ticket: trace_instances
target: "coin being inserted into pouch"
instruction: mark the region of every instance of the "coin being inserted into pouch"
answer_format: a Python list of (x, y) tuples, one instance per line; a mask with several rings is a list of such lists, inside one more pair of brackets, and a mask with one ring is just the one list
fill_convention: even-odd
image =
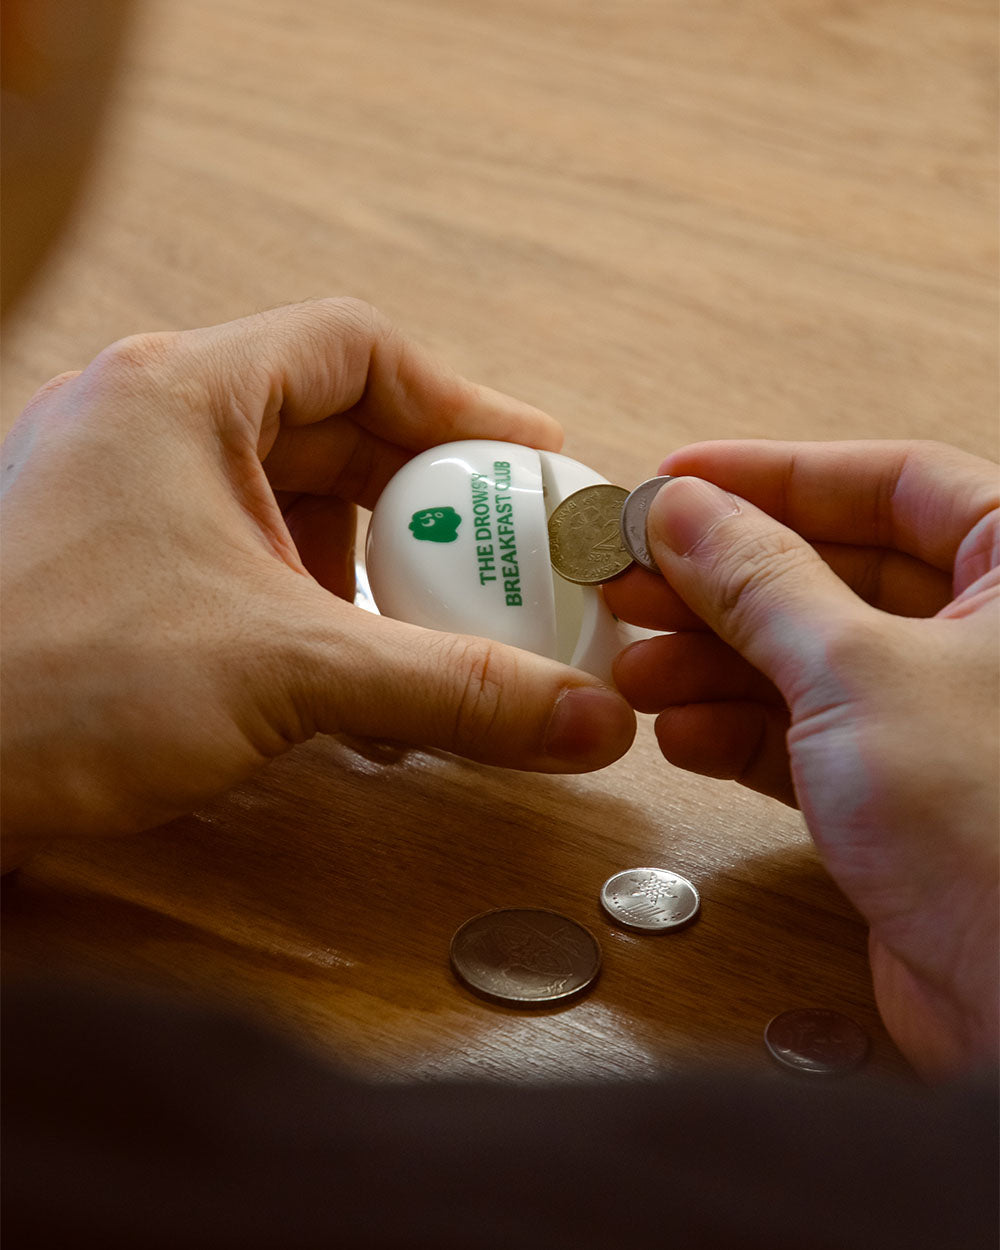
[(548, 521), (549, 548), (552, 567), (565, 579), (578, 584), (594, 585), (607, 581), (621, 573), (631, 565), (632, 557), (625, 548), (621, 532), (621, 511), (628, 493), (624, 488), (609, 484), (595, 484), (584, 488), (567, 497), (553, 511)]
[(601, 965), (601, 953), (596, 938), (581, 925), (558, 913), (541, 909), (498, 909), (474, 917), (460, 927), (452, 939), (450, 954), (452, 967), (459, 979), (474, 992), (504, 1004), (520, 1006), (539, 1006), (557, 1003), (580, 994), (596, 981)]
[(646, 519), (653, 499), (670, 477), (660, 476), (643, 482), (630, 492), (613, 484), (597, 484), (586, 487), (565, 498), (553, 511), (548, 521), (549, 544), (551, 565), (565, 580), (585, 585), (599, 585), (616, 577), (635, 563), (656, 574), (660, 571), (649, 549), (646, 533)]

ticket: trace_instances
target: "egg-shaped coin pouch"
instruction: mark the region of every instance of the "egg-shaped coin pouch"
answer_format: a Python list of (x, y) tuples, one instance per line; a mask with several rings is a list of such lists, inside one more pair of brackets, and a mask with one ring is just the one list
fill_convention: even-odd
[(619, 621), (608, 609), (598, 587), (571, 583), (554, 572), (549, 555), (548, 518), (562, 500), (584, 487), (607, 482), (600, 474), (565, 456), (498, 441), (470, 440), (437, 446), (413, 458), (387, 484), (374, 509), (368, 529), (366, 567), (373, 600), (382, 614), (431, 629), (482, 636), (559, 660), (609, 681), (613, 657), (628, 643), (650, 634)]

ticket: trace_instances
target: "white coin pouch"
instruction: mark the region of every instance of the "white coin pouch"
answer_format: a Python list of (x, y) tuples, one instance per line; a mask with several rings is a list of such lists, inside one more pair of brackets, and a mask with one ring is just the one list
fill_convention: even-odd
[(417, 456), (392, 478), (378, 500), (369, 524), (366, 552), (367, 574), (373, 600), (382, 614), (431, 629), (482, 636), (564, 662), (610, 682), (612, 660), (625, 645), (650, 634), (619, 621), (607, 607), (598, 587), (571, 584), (552, 570), (547, 525), (549, 515), (570, 493), (607, 480), (582, 464), (561, 455), (497, 441), (471, 440), (437, 446)]

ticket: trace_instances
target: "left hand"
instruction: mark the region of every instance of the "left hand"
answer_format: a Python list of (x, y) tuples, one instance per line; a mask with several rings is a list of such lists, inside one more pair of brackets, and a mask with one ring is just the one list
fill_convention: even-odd
[(432, 632), (366, 613), (352, 605), (354, 504), (371, 507), (389, 478), (416, 452), (451, 439), (487, 437), (558, 450), (562, 431), (542, 412), (456, 376), (426, 356), (367, 306), (350, 300), (325, 300), (279, 309), (210, 329), (139, 336), (115, 343), (82, 372), (56, 378), (36, 395), (4, 445), (4, 647), (3, 752), (5, 832), (25, 847), (50, 834), (124, 832), (149, 827), (193, 808), (247, 776), (265, 761), (318, 731), (342, 731), (452, 750), (478, 760), (543, 771), (579, 771), (608, 764), (629, 748), (635, 716), (618, 694), (582, 672), (486, 640)]

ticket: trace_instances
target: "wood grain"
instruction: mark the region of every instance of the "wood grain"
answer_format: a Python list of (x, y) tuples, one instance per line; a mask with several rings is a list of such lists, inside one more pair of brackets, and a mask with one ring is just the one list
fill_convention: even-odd
[[(39, 384), (134, 330), (203, 325), (304, 296), (345, 293), (366, 297), (469, 375), (547, 407), (567, 425), (567, 451), (626, 487), (644, 479), (669, 449), (703, 437), (941, 437), (984, 455), (997, 455), (996, 142), (993, 100), (996, 12), (985, 0), (780, 0), (690, 5), (677, 0), (521, 0), (500, 6), (475, 0), (330, 0), (154, 0), (141, 10), (101, 162), (63, 244), (8, 328), (3, 346), (5, 427)], [(6, 963), (14, 972), (66, 965), (246, 1009), (355, 1068), (381, 1077), (643, 1075), (704, 1060), (766, 1065), (760, 1034), (771, 1014), (806, 1003), (845, 1009), (873, 1035), (875, 1070), (905, 1072), (872, 1004), (862, 924), (819, 866), (797, 814), (731, 786), (685, 775), (664, 765), (645, 720), (635, 749), (619, 764), (586, 778), (526, 777), (449, 758), (329, 738), (305, 745), (208, 809), (141, 838), (52, 849), (5, 882)], [(606, 964), (595, 991), (573, 1006), (523, 1013), (475, 1000), (452, 979), (446, 959), (451, 933), (474, 912), (503, 905), (554, 907), (584, 922), (600, 937)], [(654, 862), (691, 876), (703, 894), (702, 919), (682, 933), (649, 938), (614, 929), (598, 910), (598, 888), (614, 870)]]

